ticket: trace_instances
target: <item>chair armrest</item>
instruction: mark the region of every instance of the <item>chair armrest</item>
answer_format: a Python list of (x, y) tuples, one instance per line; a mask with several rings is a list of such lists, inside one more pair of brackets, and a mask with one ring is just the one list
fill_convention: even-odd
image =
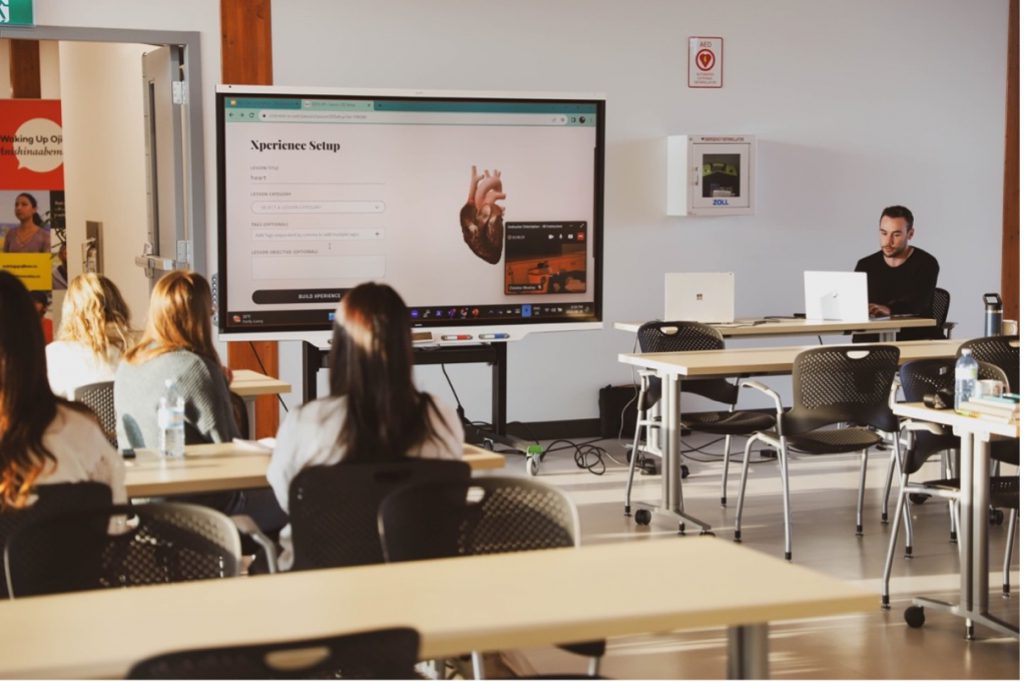
[(269, 573), (278, 573), (277, 558), (277, 550), (274, 542), (261, 531), (253, 519), (247, 514), (230, 515), (231, 519), (239, 533), (248, 536), (259, 545), (263, 550), (266, 558)]
[(946, 432), (941, 425), (931, 422), (907, 419), (900, 422), (900, 429), (906, 431), (927, 431), (935, 435), (940, 436)]
[(774, 403), (777, 411), (777, 416), (780, 421), (776, 423), (781, 426), (781, 417), (783, 413), (783, 406), (779, 394), (760, 381), (749, 379), (745, 379), (739, 382), (740, 388), (750, 388), (758, 391), (770, 397)]
[(951, 322), (947, 321), (942, 327), (945, 338), (950, 339), (953, 328), (958, 324), (955, 322)]

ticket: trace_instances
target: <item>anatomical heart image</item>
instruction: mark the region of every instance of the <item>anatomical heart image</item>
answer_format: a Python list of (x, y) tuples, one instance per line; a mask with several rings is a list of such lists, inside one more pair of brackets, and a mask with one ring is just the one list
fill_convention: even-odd
[(501, 172), (484, 170), (482, 174), (478, 174), (476, 166), (471, 168), (471, 179), (467, 201), (460, 211), (460, 220), (464, 240), (474, 254), (490, 264), (497, 264), (501, 257), (504, 235), (504, 207), (496, 202), (507, 198), (502, 189)]

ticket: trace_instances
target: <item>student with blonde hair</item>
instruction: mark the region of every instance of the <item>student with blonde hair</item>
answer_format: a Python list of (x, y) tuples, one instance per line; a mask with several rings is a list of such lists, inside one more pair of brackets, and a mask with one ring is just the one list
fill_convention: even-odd
[(160, 432), (157, 422), (158, 404), (167, 380), (174, 380), (185, 401), (185, 444), (229, 441), (238, 435), (232, 411), (229, 387), (213, 342), (211, 321), (212, 311), (211, 290), (205, 278), (195, 272), (171, 271), (156, 283), (152, 292), (146, 325), (139, 342), (127, 351), (115, 375), (114, 394), (119, 447), (158, 447)]
[(46, 346), (48, 375), (51, 388), (56, 394), (71, 399), (76, 388), (93, 383), (113, 380), (123, 354), (131, 345), (134, 335), (129, 323), (130, 313), (121, 293), (113, 282), (100, 274), (86, 273), (74, 278), (68, 288), (63, 302), (61, 325), (55, 341)]
[(110, 486), (114, 503), (123, 503), (127, 500), (124, 482), (124, 464), (119, 454), (110, 446), (94, 414), (87, 408), (55, 396), (46, 379), (46, 359), (42, 333), (32, 299), (22, 283), (10, 273), (0, 270), (0, 510), (31, 505), (33, 488), (38, 485), (88, 481), (102, 482)]

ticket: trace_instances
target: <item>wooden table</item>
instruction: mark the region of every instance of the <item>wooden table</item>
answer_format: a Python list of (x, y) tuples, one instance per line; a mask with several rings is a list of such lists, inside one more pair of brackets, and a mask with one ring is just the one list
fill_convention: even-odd
[[(138, 449), (136, 459), (126, 460), (126, 489), (129, 497), (150, 497), (260, 488), (269, 487), (266, 475), (271, 452), (230, 443), (186, 445), (184, 460), (165, 459), (152, 450)], [(505, 465), (505, 456), (465, 443), (463, 457), (474, 471), (500, 468)]]
[(915, 598), (912, 603), (916, 606), (938, 608), (963, 618), (967, 621), (967, 639), (974, 639), (974, 624), (978, 623), (1004, 634), (1019, 638), (1019, 627), (997, 619), (988, 613), (989, 596), (988, 541), (988, 513), (990, 493), (990, 443), (993, 437), (1020, 438), (1020, 422), (1009, 424), (960, 415), (952, 410), (936, 410), (919, 403), (898, 403), (892, 411), (898, 416), (950, 426), (961, 439), (960, 490), (959, 494), (960, 526), (959, 546), (961, 574), (961, 594), (959, 604), (954, 605), (927, 598)]
[[(895, 341), (896, 335), (901, 329), (917, 327), (935, 327), (936, 321), (932, 318), (902, 318), (898, 317), (860, 322), (828, 321), (786, 318), (747, 318), (738, 320), (734, 323), (709, 325), (716, 329), (725, 337), (766, 337), (856, 333), (878, 333), (883, 341)], [(613, 327), (618, 330), (636, 333), (643, 322), (616, 322)]]
[[(681, 479), (679, 475), (680, 401), (679, 381), (685, 378), (736, 377), (791, 373), (795, 358), (802, 351), (821, 346), (786, 346), (782, 347), (732, 349), (667, 353), (641, 353), (619, 354), (618, 359), (622, 363), (657, 372), (662, 381), (662, 394), (661, 411), (663, 422), (661, 430), (662, 448), (665, 459), (663, 471), (662, 480), (662, 500), (658, 512), (672, 516), (677, 521), (691, 521), (705, 531), (710, 528), (709, 524), (686, 514), (683, 507)], [(921, 359), (953, 357), (962, 341), (955, 340), (907, 341), (890, 343), (900, 349), (900, 363)], [(685, 527), (680, 523), (680, 531)]]
[[(474, 650), (489, 651), (683, 629), (727, 627), (729, 678), (768, 677), (768, 622), (877, 609), (877, 596), (845, 582), (726, 541), (710, 538), (656, 540), (313, 571), (16, 599), (0, 603), (0, 621), (9, 625), (0, 641), (0, 676), (7, 678), (121, 677), (135, 661), (166, 651), (319, 637), (393, 626), (412, 626), (421, 633), (421, 659), (451, 656)], [(641, 565), (648, 585), (683, 586), (671, 589), (639, 589), (629, 580), (608, 580), (596, 591), (593, 581), (579, 579), (598, 567), (609, 576), (627, 576)]]
[(256, 398), (266, 395), (276, 395), (289, 393), (293, 390), (291, 385), (278, 379), (250, 370), (240, 369), (233, 370), (230, 390), (242, 397), (246, 405), (246, 410), (248, 415), (249, 431), (248, 437), (253, 438), (255, 434), (255, 404)]

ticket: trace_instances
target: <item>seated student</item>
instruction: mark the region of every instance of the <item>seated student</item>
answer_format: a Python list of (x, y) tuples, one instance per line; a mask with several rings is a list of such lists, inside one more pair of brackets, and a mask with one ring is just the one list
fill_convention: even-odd
[[(306, 466), (332, 464), (344, 461), (386, 461), (408, 456), (442, 459), (458, 459), (462, 457), (464, 432), (457, 413), (432, 395), (418, 391), (412, 382), (413, 352), (408, 310), (399, 295), (387, 285), (366, 282), (349, 291), (338, 305), (330, 359), (330, 395), (291, 410), (279, 429), (267, 477), (280, 505), (287, 512), (290, 482)], [(289, 526), (278, 537), (283, 550), (278, 563), (284, 571), (291, 567), (293, 558)]]
[(110, 486), (114, 504), (126, 502), (123, 459), (108, 443), (94, 414), (87, 408), (55, 396), (46, 380), (46, 360), (42, 332), (32, 298), (19, 279), (4, 271), (0, 271), (0, 511), (6, 507), (19, 508), (31, 503), (30, 489), (35, 485), (91, 481), (101, 482)]
[(163, 276), (154, 287), (145, 329), (137, 344), (127, 351), (115, 374), (114, 394), (119, 447), (158, 447), (160, 431), (157, 421), (158, 405), (168, 379), (173, 379), (185, 401), (185, 444), (232, 441), (238, 435), (232, 411), (229, 386), (214, 345), (211, 325), (212, 297), (208, 282), (200, 274), (184, 271), (172, 271)]
[[(159, 448), (160, 430), (156, 419), (159, 401), (165, 390), (165, 381), (172, 378), (184, 400), (185, 444), (229, 442), (240, 435), (234, 419), (227, 376), (213, 343), (211, 320), (213, 311), (211, 290), (205, 278), (195, 272), (173, 271), (163, 276), (154, 287), (145, 329), (138, 343), (127, 351), (115, 374), (114, 383), (114, 399), (119, 447)], [(248, 513), (263, 531), (272, 535), (287, 522), (270, 491), (241, 492), (186, 496), (185, 501), (212, 507), (229, 514)]]
[[(873, 318), (894, 315), (910, 315), (930, 318), (932, 301), (939, 271), (937, 260), (924, 250), (910, 245), (910, 241), (914, 235), (914, 218), (912, 212), (904, 206), (887, 206), (880, 215), (879, 230), (880, 250), (858, 261), (854, 270), (867, 273), (868, 287), (869, 313)], [(900, 331), (897, 338), (902, 340), (934, 338), (935, 328), (914, 328)], [(859, 335), (854, 340), (870, 340)]]
[(71, 399), (76, 388), (97, 382), (113, 380), (122, 356), (131, 344), (134, 335), (129, 325), (129, 310), (118, 288), (106, 277), (93, 273), (85, 273), (74, 278), (67, 289), (62, 308), (62, 318), (56, 341), (46, 346), (47, 363), (50, 386), (55, 393)]

